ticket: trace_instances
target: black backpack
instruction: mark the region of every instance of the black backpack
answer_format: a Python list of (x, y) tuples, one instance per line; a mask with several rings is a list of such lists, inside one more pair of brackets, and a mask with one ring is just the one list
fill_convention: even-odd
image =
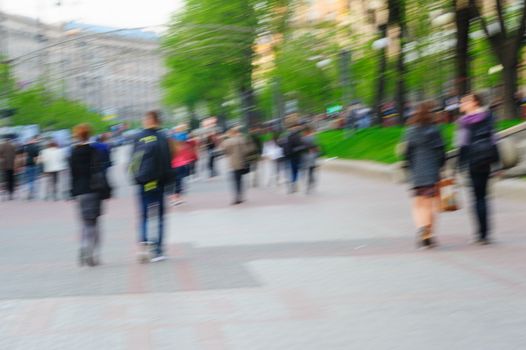
[(147, 134), (145, 133), (140, 135), (135, 142), (130, 165), (130, 173), (137, 184), (143, 185), (155, 181), (164, 181), (165, 177), (168, 176), (165, 166), (163, 156), (163, 151), (162, 142), (167, 143), (167, 140), (163, 133), (158, 131), (153, 133)]
[(284, 152), (286, 157), (290, 157), (299, 156), (302, 152), (306, 151), (307, 147), (304, 143), (300, 132), (292, 132), (287, 138), (287, 140), (284, 148)]
[(468, 158), (470, 166), (477, 168), (489, 166), (498, 162), (500, 158), (497, 146), (496, 146), (494, 138), (493, 121), (493, 116), (487, 118), (481, 122), (470, 126), (470, 142), (468, 148)]

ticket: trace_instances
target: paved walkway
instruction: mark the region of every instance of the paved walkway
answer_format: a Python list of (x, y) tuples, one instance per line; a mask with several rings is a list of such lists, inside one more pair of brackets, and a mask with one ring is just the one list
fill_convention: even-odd
[(73, 203), (29, 202), (0, 203), (0, 349), (40, 350), (201, 349), (263, 350), (380, 349), (423, 350), (446, 349), (509, 350), (526, 348), (526, 202), (495, 200), (498, 245), (477, 248), (468, 244), (471, 230), (467, 211), (443, 215), (440, 226), (440, 248), (435, 251), (415, 251), (407, 192), (404, 187), (363, 178), (325, 172), (317, 195), (286, 195), (283, 190), (252, 190), (246, 206), (229, 207), (230, 197), (225, 179), (194, 183), (187, 204), (172, 210), (169, 217), (169, 261), (142, 266), (134, 261), (135, 203), (121, 174), (119, 197), (109, 203), (104, 221), (103, 266), (93, 269), (77, 267), (77, 228)]

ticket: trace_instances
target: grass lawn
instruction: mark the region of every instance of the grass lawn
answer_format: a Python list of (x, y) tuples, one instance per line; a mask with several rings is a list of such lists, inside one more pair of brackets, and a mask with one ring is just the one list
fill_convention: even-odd
[[(323, 132), (318, 135), (318, 140), (327, 158), (336, 157), (346, 159), (363, 160), (367, 160), (390, 164), (395, 163), (399, 160), (395, 153), (395, 148), (402, 138), (405, 128), (397, 126), (384, 128), (376, 127), (361, 130), (349, 138), (345, 138), (344, 131), (339, 130)], [(456, 125), (442, 125), (443, 135), (447, 142), (449, 148), (452, 148)], [(519, 124), (523, 120), (504, 120), (498, 122), (498, 131), (503, 130)]]

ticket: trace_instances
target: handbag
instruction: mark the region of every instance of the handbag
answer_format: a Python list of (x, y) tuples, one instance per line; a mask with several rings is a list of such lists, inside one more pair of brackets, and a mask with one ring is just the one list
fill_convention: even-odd
[(92, 157), (91, 161), (90, 170), (90, 189), (94, 192), (98, 194), (102, 200), (110, 199), (112, 195), (112, 188), (110, 185), (105, 172), (103, 171), (101, 162), (97, 162), (97, 150), (93, 149)]
[(452, 177), (441, 180), (438, 185), (439, 189), (440, 211), (443, 212), (452, 212), (460, 210), (459, 193), (457, 183), (455, 177)]

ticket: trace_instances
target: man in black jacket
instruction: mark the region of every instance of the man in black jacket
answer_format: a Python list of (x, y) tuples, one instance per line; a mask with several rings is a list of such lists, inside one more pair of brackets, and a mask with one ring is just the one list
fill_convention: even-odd
[[(139, 196), (141, 221), (139, 241), (140, 248), (139, 257), (140, 261), (144, 263), (148, 261), (155, 262), (164, 260), (163, 249), (164, 227), (165, 195), (165, 186), (169, 180), (171, 169), (171, 154), (168, 139), (160, 129), (161, 121), (158, 113), (154, 111), (147, 113), (143, 119), (143, 125), (144, 129), (137, 137), (134, 144), (131, 166), (131, 171), (139, 188)], [(152, 242), (148, 238), (148, 220), (152, 211), (156, 212), (158, 219), (158, 237), (156, 241)], [(150, 261), (149, 246), (154, 244), (154, 254)]]

